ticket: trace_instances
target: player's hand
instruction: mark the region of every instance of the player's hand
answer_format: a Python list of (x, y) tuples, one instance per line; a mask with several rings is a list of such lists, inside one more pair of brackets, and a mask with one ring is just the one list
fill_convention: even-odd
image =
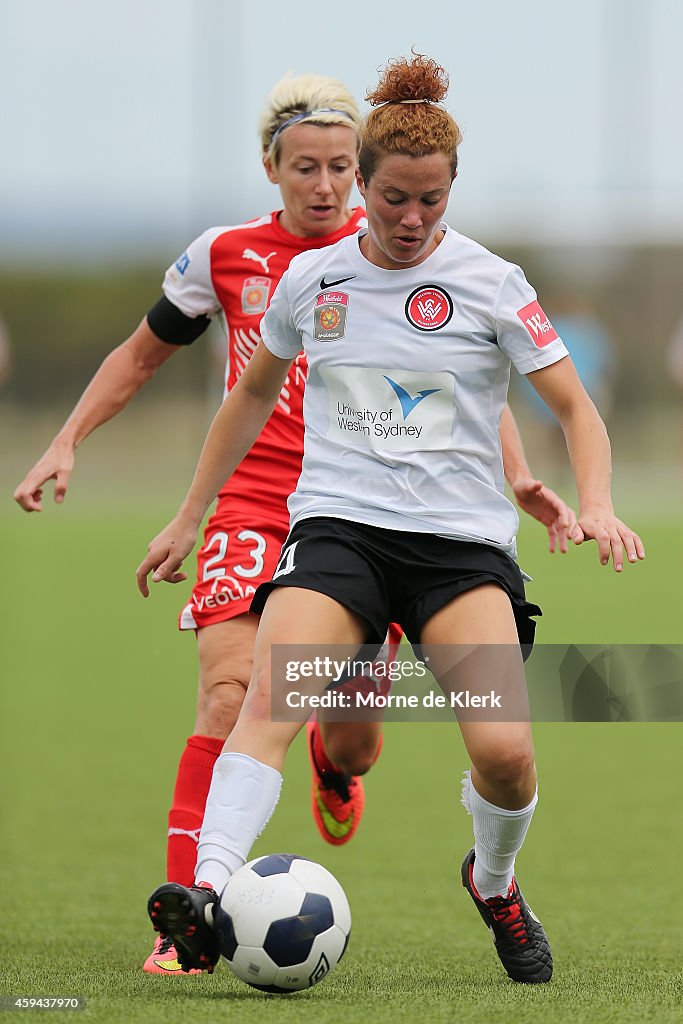
[(624, 552), (629, 562), (634, 563), (645, 558), (645, 549), (640, 537), (609, 510), (590, 510), (581, 514), (571, 533), (571, 539), (577, 546), (587, 540), (595, 540), (598, 545), (599, 558), (602, 565), (608, 565), (611, 554), (614, 570), (619, 573), (623, 570)]
[(546, 527), (548, 532), (549, 550), (552, 554), (558, 547), (562, 554), (568, 551), (568, 542), (577, 520), (574, 511), (551, 489), (535, 478), (529, 476), (517, 478), (511, 486), (518, 506)]
[(58, 504), (62, 503), (66, 494), (74, 464), (74, 450), (71, 444), (54, 442), (17, 487), (14, 493), (14, 499), (26, 511), (42, 511), (43, 487), (48, 480), (55, 480), (54, 491), (54, 501)]
[(148, 576), (151, 571), (153, 582), (164, 581), (177, 584), (187, 579), (187, 575), (179, 570), (185, 557), (191, 552), (196, 542), (197, 528), (189, 524), (179, 515), (152, 540), (148, 546), (148, 554), (136, 570), (137, 585), (143, 597), (149, 597)]

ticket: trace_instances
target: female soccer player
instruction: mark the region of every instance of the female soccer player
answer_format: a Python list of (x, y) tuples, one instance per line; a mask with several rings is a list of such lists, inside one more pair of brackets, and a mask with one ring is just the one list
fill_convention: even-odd
[[(18, 487), (14, 497), (27, 511), (40, 511), (45, 481), (55, 479), (54, 500), (62, 502), (68, 488), (76, 448), (94, 429), (120, 412), (169, 357), (198, 338), (214, 316), (225, 316), (228, 347), (226, 389), (233, 388), (259, 342), (260, 321), (278, 282), (294, 255), (334, 243), (365, 225), (364, 209), (348, 207), (357, 163), (360, 117), (354, 100), (342, 83), (326, 77), (309, 75), (284, 79), (274, 88), (260, 124), (264, 168), (283, 196), (283, 209), (253, 221), (230, 227), (211, 228), (194, 241), (165, 274), (162, 297), (128, 339), (107, 357), (51, 446)], [(286, 501), (300, 474), (303, 443), (302, 400), (306, 369), (303, 358), (295, 359), (280, 383), (274, 410), (249, 453), (220, 492), (198, 555), (198, 579), (180, 619), (180, 629), (196, 630), (200, 669), (196, 725), (181, 756), (169, 820), (167, 879), (189, 885), (195, 876), (196, 844), (214, 764), (236, 720), (250, 676), (257, 618), (248, 612), (256, 586), (272, 577), (288, 528)], [(363, 806), (362, 782), (356, 777), (370, 766), (378, 750), (379, 725), (328, 723), (323, 743), (318, 726), (310, 726), (309, 748), (313, 770), (312, 805), (319, 831), (328, 842), (345, 842), (355, 833)], [(511, 417), (502, 424), (508, 474), (519, 503), (548, 526), (551, 544), (565, 551), (568, 511), (561, 501), (530, 476)], [(144, 965), (145, 971), (169, 974), (181, 971), (172, 942), (162, 935)]]
[[(441, 222), (457, 167), (458, 125), (440, 105), (448, 87), (445, 71), (426, 57), (391, 62), (369, 100), (375, 107), (364, 124), (357, 182), (366, 202), (368, 229), (327, 248), (298, 256), (281, 280), (262, 325), (262, 343), (211, 426), (190, 490), (174, 520), (152, 542), (138, 570), (138, 588), (147, 596), (147, 579), (176, 581), (210, 500), (260, 432), (294, 360), (303, 348), (310, 368), (305, 403), (306, 444), (301, 476), (289, 506), (293, 524), (272, 583), (259, 588), (253, 607), (262, 610), (249, 689), (240, 716), (215, 767), (200, 838), (195, 888), (164, 884), (149, 899), (153, 925), (173, 934), (184, 969), (215, 964), (219, 954), (211, 909), (232, 873), (245, 862), (253, 842), (278, 804), (285, 754), (301, 724), (270, 721), (271, 696), (282, 692), (283, 680), (271, 678), (271, 646), (277, 644), (363, 643), (382, 639), (388, 622), (398, 621), (410, 641), (439, 652), (448, 644), (504, 651), (502, 687), (513, 683), (521, 660), (517, 644), (531, 644), (534, 629), (515, 557), (516, 514), (504, 496), (497, 433), (512, 363), (528, 377), (561, 422), (575, 476), (580, 507), (572, 541), (596, 539), (601, 565), (612, 559), (616, 572), (645, 555), (641, 539), (614, 515), (610, 493), (610, 447), (604, 426), (523, 272)], [(545, 983), (552, 975), (552, 957), (543, 929), (524, 901), (514, 876), (514, 864), (537, 803), (536, 771), (529, 722), (466, 719), (459, 723), (472, 765), (463, 785), (463, 801), (473, 817), (474, 845), (462, 864), (463, 883), (494, 937), (498, 954), (511, 979)], [(435, 673), (448, 685), (450, 666)]]

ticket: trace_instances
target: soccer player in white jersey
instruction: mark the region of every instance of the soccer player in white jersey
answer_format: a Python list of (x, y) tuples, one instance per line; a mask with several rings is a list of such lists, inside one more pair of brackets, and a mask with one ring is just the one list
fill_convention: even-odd
[[(284, 208), (247, 223), (208, 229), (172, 264), (165, 275), (162, 296), (127, 341), (106, 358), (63, 428), (17, 489), (14, 497), (26, 511), (40, 511), (45, 482), (55, 479), (54, 498), (60, 503), (67, 493), (76, 447), (96, 428), (120, 412), (169, 357), (196, 340), (218, 314), (225, 322), (227, 341), (226, 390), (232, 389), (258, 344), (261, 319), (280, 278), (295, 255), (336, 242), (365, 224), (364, 209), (348, 207), (358, 153), (359, 112), (344, 84), (323, 76), (308, 75), (284, 79), (275, 87), (260, 122), (263, 159), (268, 178), (281, 189)], [(257, 618), (248, 611), (257, 585), (271, 578), (289, 526), (286, 502), (299, 477), (303, 445), (302, 403), (306, 368), (303, 358), (295, 360), (282, 386), (274, 410), (254, 446), (219, 495), (198, 555), (198, 578), (180, 620), (180, 628), (196, 631), (200, 667), (197, 718), (180, 760), (168, 825), (167, 879), (190, 886), (194, 876), (196, 845), (213, 766), (237, 717), (250, 676)], [(360, 777), (376, 757), (380, 735), (377, 723), (327, 723), (324, 735), (315, 723), (308, 728), (312, 767), (312, 809), (321, 835), (330, 843), (348, 842), (357, 827), (364, 801)], [(512, 418), (507, 416), (501, 430), (507, 473), (519, 504), (548, 527), (551, 545), (565, 551), (568, 511), (564, 503), (530, 476)], [(174, 943), (161, 935), (143, 968), (150, 973), (180, 974)]]
[[(498, 429), (512, 364), (528, 378), (556, 415), (564, 431), (578, 492), (579, 518), (571, 533), (574, 544), (595, 538), (601, 563), (617, 570), (645, 556), (642, 541), (614, 512), (610, 492), (610, 447), (605, 427), (523, 272), (441, 222), (457, 168), (458, 125), (440, 105), (447, 89), (447, 75), (434, 61), (417, 56), (391, 63), (368, 99), (375, 106), (363, 128), (358, 184), (366, 202), (368, 230), (328, 248), (296, 257), (279, 284), (262, 326), (262, 340), (247, 370), (212, 423), (190, 490), (174, 520), (153, 540), (138, 570), (138, 587), (147, 596), (148, 579), (176, 581), (210, 500), (258, 435), (294, 359), (303, 348), (310, 367), (304, 407), (306, 436), (301, 478), (290, 501), (292, 527), (272, 583), (260, 587), (252, 607), (261, 613), (250, 686), (239, 719), (216, 763), (199, 842), (196, 885), (188, 890), (168, 883), (153, 892), (148, 908), (154, 925), (173, 934), (184, 969), (215, 964), (220, 953), (211, 910), (231, 875), (241, 867), (278, 801), (285, 755), (301, 724), (271, 720), (271, 697), (282, 697), (283, 678), (270, 679), (272, 646), (380, 642), (389, 621), (399, 622), (411, 642), (436, 653), (432, 666), (441, 684), (450, 688), (451, 663), (436, 660), (448, 645), (466, 645), (486, 672), (492, 660), (498, 687), (518, 697), (522, 646), (530, 648), (536, 607), (526, 602), (521, 572), (514, 561), (517, 514), (503, 494)], [(471, 763), (463, 784), (463, 802), (473, 817), (474, 845), (462, 863), (462, 882), (490, 930), (507, 975), (519, 982), (544, 983), (552, 976), (552, 955), (543, 928), (531, 912), (514, 877), (514, 864), (538, 800), (531, 726), (521, 713), (509, 721), (461, 716), (460, 725)]]
[[(189, 889), (166, 883), (151, 895), (148, 909), (154, 925), (173, 935), (184, 969), (213, 966), (220, 953), (211, 910), (231, 875), (241, 867), (278, 801), (285, 754), (302, 723), (271, 720), (271, 698), (282, 694), (283, 678), (271, 678), (271, 646), (380, 642), (390, 621), (399, 622), (411, 642), (435, 653), (431, 667), (443, 686), (450, 689), (453, 664), (439, 653), (456, 644), (476, 653), (475, 665), (498, 674), (483, 680), (518, 698), (522, 651), (533, 643), (533, 616), (540, 610), (525, 599), (522, 575), (514, 559), (517, 514), (503, 494), (498, 432), (512, 364), (529, 378), (563, 427), (578, 491), (579, 517), (571, 536), (575, 543), (596, 539), (601, 564), (612, 560), (616, 571), (644, 556), (642, 541), (614, 513), (610, 491), (610, 446), (604, 425), (522, 271), (441, 223), (457, 168), (458, 125), (439, 104), (448, 89), (446, 72), (430, 59), (391, 62), (369, 100), (375, 107), (363, 126), (358, 183), (367, 205), (368, 231), (293, 260), (277, 289), (262, 325), (262, 344), (212, 424), (190, 489), (175, 519), (153, 540), (138, 570), (138, 586), (146, 597), (150, 570), (154, 580), (180, 580), (182, 558), (192, 549), (200, 522), (216, 491), (246, 452), (266, 420), (290, 367), (303, 348), (310, 368), (304, 404), (305, 446), (301, 477), (289, 504), (293, 524), (272, 583), (260, 587), (252, 607), (261, 613), (249, 690), (239, 718), (215, 767), (199, 842), (196, 885)], [(496, 951), (509, 976), (517, 982), (544, 983), (552, 976), (552, 955), (543, 928), (523, 899), (513, 869), (538, 799), (531, 726), (521, 713), (509, 721), (461, 716), (460, 727), (472, 765), (463, 782), (463, 802), (473, 818), (474, 844), (462, 863), (462, 882), (495, 939)]]
[[(303, 348), (310, 368), (304, 407), (306, 435), (302, 474), (290, 504), (292, 528), (272, 583), (259, 588), (253, 607), (261, 613), (250, 686), (240, 716), (215, 767), (199, 844), (196, 885), (188, 890), (166, 883), (148, 901), (153, 924), (173, 934), (184, 969), (214, 964), (220, 953), (211, 910), (231, 875), (240, 868), (278, 801), (286, 752), (301, 724), (270, 720), (271, 697), (281, 695), (283, 679), (271, 679), (271, 646), (380, 641), (390, 620), (398, 621), (413, 644), (438, 652), (460, 643), (476, 653), (491, 651), (501, 687), (513, 686), (521, 664), (519, 645), (531, 646), (536, 607), (527, 603), (515, 555), (516, 512), (504, 496), (497, 433), (512, 364), (529, 378), (563, 427), (577, 486), (580, 516), (572, 532), (573, 543), (596, 539), (601, 565), (612, 559), (615, 571), (645, 556), (641, 539), (614, 514), (610, 491), (610, 447), (604, 424), (582, 386), (568, 355), (521, 270), (441, 223), (457, 168), (458, 125), (440, 105), (448, 86), (444, 69), (425, 57), (391, 62), (369, 99), (374, 107), (363, 128), (358, 184), (367, 204), (368, 230), (326, 249), (296, 257), (280, 283), (262, 325), (262, 344), (212, 424), (190, 490), (174, 520), (153, 540), (138, 570), (138, 586), (146, 597), (150, 571), (154, 580), (176, 581), (206, 509), (225, 477), (239, 462), (266, 420), (292, 363)], [(462, 863), (462, 882), (490, 930), (507, 975), (519, 982), (544, 983), (552, 976), (552, 955), (543, 928), (531, 912), (514, 877), (514, 864), (537, 803), (536, 769), (529, 720), (461, 717), (460, 728), (472, 763), (463, 783), (463, 802), (473, 818), (474, 845)], [(434, 673), (447, 688), (452, 665), (441, 663)]]

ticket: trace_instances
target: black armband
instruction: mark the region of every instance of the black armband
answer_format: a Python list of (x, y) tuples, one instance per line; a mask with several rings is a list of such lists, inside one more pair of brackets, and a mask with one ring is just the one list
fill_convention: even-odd
[(147, 321), (150, 328), (159, 339), (169, 344), (182, 345), (192, 344), (210, 326), (210, 318), (205, 315), (191, 317), (185, 314), (166, 297), (162, 296), (147, 314)]

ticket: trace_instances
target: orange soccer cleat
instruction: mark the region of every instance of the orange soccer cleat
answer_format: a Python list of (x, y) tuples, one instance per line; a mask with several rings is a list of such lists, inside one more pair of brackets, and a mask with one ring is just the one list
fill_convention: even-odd
[(148, 912), (154, 928), (160, 935), (169, 936), (174, 946), (182, 973), (203, 972), (212, 973), (220, 955), (219, 940), (213, 926), (213, 911), (218, 901), (218, 894), (205, 883), (199, 883), (188, 888), (176, 883), (169, 882), (159, 886), (148, 899)]
[(326, 762), (330, 763), (325, 754), (319, 727), (317, 722), (308, 722), (307, 727), (308, 748), (312, 771), (311, 799), (313, 816), (319, 831), (324, 840), (333, 845), (342, 845), (348, 842), (354, 835), (362, 817), (365, 799), (363, 783), (361, 777), (348, 775), (342, 772), (319, 767)]
[(189, 974), (199, 974), (205, 972), (195, 969), (185, 973), (178, 960), (177, 950), (171, 937), (159, 934), (156, 938), (152, 952), (145, 961), (142, 968), (145, 973), (181, 976)]

